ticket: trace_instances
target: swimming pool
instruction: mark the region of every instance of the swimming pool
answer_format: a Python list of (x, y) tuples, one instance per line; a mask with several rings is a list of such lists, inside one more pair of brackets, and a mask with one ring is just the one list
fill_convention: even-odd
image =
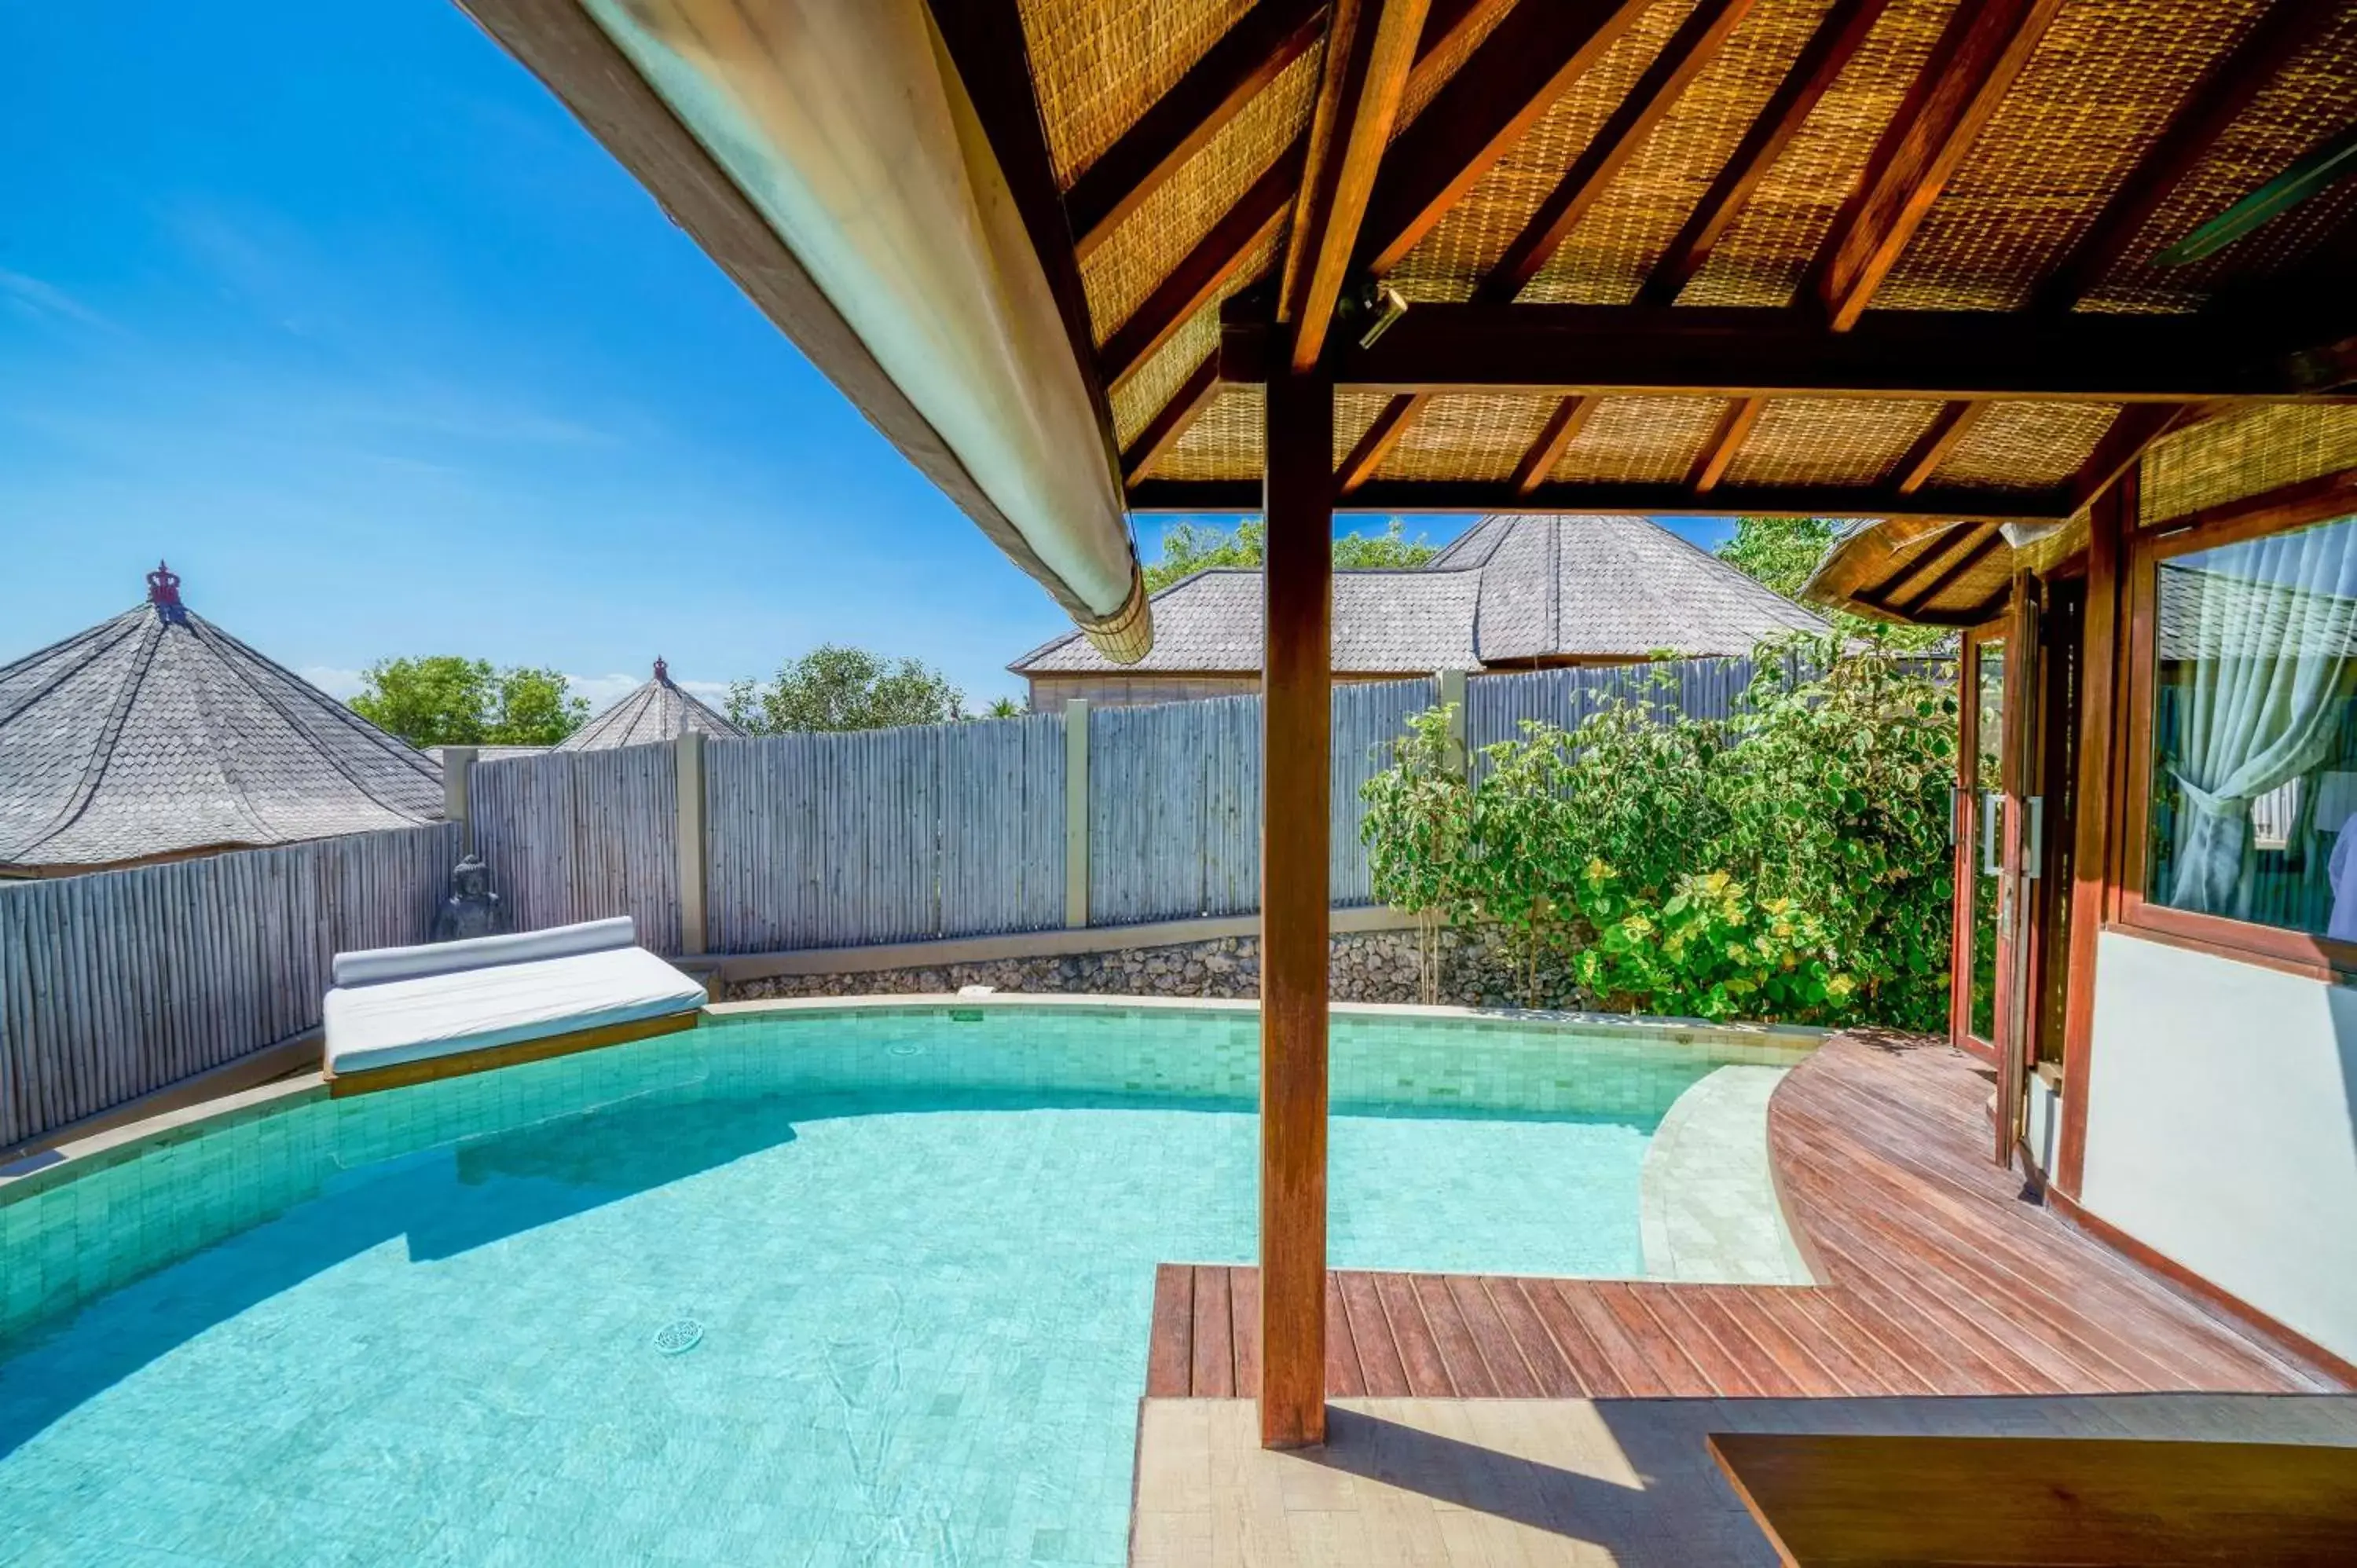
[[(1134, 1434), (1157, 1262), (1249, 1261), (1254, 1248), (1257, 1021), (1245, 1007), (896, 1006), (737, 1014), (687, 1034), (435, 1085), (341, 1101), (286, 1095), (0, 1207), (0, 1562), (1119, 1563), (1124, 1556)], [(1334, 1266), (1567, 1274), (1641, 1274), (1639, 1174), (1652, 1133), (1682, 1091), (1729, 1061), (1789, 1063), (1795, 1048), (1472, 1020), (1341, 1015), (1332, 1034), (1331, 1251)]]

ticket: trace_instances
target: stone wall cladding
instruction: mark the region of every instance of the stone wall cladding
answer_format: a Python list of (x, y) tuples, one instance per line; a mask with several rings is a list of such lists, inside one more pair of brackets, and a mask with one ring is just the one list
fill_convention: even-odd
[[(1043, 993), (1250, 999), (1258, 995), (1258, 940), (1254, 936), (1071, 955), (1046, 955), (893, 970), (759, 978), (727, 984), (726, 1000), (879, 994), (946, 993), (977, 984), (1007, 993)], [(1418, 933), (1401, 929), (1336, 934), (1331, 940), (1331, 999), (1340, 1002), (1418, 1003)], [(1444, 932), (1440, 1003), (1489, 1007), (1521, 1005), (1524, 1001), (1494, 931)], [(1539, 1002), (1544, 1006), (1576, 1008), (1587, 1004), (1556, 966), (1542, 967)]]

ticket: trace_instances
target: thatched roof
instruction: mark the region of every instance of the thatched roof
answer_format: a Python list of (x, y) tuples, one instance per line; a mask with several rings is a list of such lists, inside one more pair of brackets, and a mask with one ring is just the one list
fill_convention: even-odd
[[(1502, 514), (1482, 519), (1423, 566), (1412, 570), (1344, 571), (1335, 576), (1332, 669), (1342, 674), (1421, 674), (1446, 668), (1464, 669), (1640, 659), (1666, 650), (1695, 656), (1748, 654), (1762, 639), (1794, 632), (1825, 633), (1824, 620), (1645, 518)], [(1220, 569), (1195, 574), (1154, 596), (1157, 645), (1143, 661), (1124, 667), (1106, 660), (1076, 634), (1060, 637), (1008, 666), (1014, 673), (1257, 671), (1262, 662), (1262, 580), (1257, 569)]]
[(444, 808), (441, 775), (432, 761), (180, 605), (178, 576), (162, 567), (149, 576), (149, 602), (0, 669), (0, 872), (45, 875), (229, 847), (264, 845), (439, 821)]
[[(1070, 359), (1098, 389), (1133, 510), (1256, 510), (1267, 378), (1312, 361), (1334, 379), (1336, 479), (1343, 510), (1759, 512), (1897, 519), (2062, 521), (2079, 513), (2166, 432), (2229, 406), (2295, 402), (2352, 390), (2345, 276), (2357, 261), (2357, 181), (2341, 180), (2190, 263), (2164, 255), (2357, 122), (2357, 5), (2319, 0), (985, 0), (931, 11), (987, 146), (980, 185), (1001, 181), (1022, 217), (1040, 281), (1063, 303)], [(772, 191), (813, 188), (807, 100), (777, 90), (816, 37), (781, 51), (728, 0), (641, 0), (576, 9), (554, 0), (464, 0), (500, 39), (539, 71), (919, 465), (960, 494), (923, 423), (904, 429), (814, 291), (780, 282), (813, 251)], [(835, 63), (847, 74), (881, 67), (854, 45)]]
[(671, 681), (666, 661), (658, 657), (649, 680), (579, 728), (554, 749), (564, 751), (608, 749), (673, 739), (690, 730), (712, 736), (741, 738), (746, 733)]

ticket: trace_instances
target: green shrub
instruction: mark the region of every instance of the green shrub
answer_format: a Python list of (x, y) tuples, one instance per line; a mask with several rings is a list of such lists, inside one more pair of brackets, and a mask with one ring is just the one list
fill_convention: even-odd
[[(1944, 824), (1956, 730), (1952, 693), (1878, 654), (1828, 641), (1765, 648), (1741, 714), (1726, 723), (1689, 719), (1663, 702), (1609, 702), (1571, 732), (1526, 721), (1521, 738), (1485, 747), (1479, 779), (1469, 785), (1448, 770), (1446, 712), (1419, 715), (1386, 772), (1368, 783), (1365, 834), (1379, 897), (1418, 913), (1431, 954), (1441, 921), (1494, 925), (1504, 940), (1524, 1004), (1541, 1006), (1542, 959), (1557, 954), (1591, 1003), (1643, 1013), (1939, 1029), (1946, 1015), (1951, 880)], [(1436, 960), (1426, 957), (1426, 997), (1437, 991)]]

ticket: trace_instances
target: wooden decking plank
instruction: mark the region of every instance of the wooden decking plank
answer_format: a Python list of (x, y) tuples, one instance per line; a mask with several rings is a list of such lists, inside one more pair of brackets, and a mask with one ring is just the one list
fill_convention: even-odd
[(1230, 1317), (1233, 1368), (1232, 1388), (1236, 1397), (1256, 1397), (1260, 1387), (1259, 1329), (1260, 1309), (1259, 1277), (1257, 1268), (1236, 1268), (1229, 1271), (1230, 1293)]
[(1344, 1272), (1336, 1276), (1357, 1353), (1362, 1388), (1368, 1397), (1407, 1397), (1412, 1390), (1394, 1337), (1378, 1296), (1374, 1275), (1361, 1272)]
[(1876, 1397), (1900, 1393), (1918, 1394), (1931, 1392), (1928, 1382), (1900, 1367), (1885, 1348), (1848, 1328), (1843, 1335), (1833, 1332), (1813, 1306), (1813, 1298), (1824, 1293), (1810, 1287), (1747, 1290), (1744, 1294), (1761, 1313), (1795, 1340), (1835, 1381), (1838, 1394), (1849, 1397)]
[(1716, 1392), (1713, 1383), (1673, 1335), (1624, 1283), (1598, 1281), (1590, 1287), (1594, 1296), (1621, 1326), (1631, 1342), (1662, 1382), (1666, 1392), (1676, 1397), (1697, 1397)]
[(1627, 1397), (1632, 1391), (1621, 1363), (1600, 1343), (1554, 1282), (1542, 1279), (1524, 1279), (1512, 1282), (1557, 1346), (1587, 1397), (1604, 1398)]
[(1192, 1392), (1195, 1397), (1226, 1398), (1234, 1396), (1234, 1359), (1230, 1297), (1230, 1269), (1221, 1266), (1205, 1265), (1196, 1268), (1192, 1320)]
[(1379, 1273), (1374, 1277), (1376, 1294), (1400, 1361), (1409, 1393), (1415, 1397), (1461, 1397), (1450, 1379), (1437, 1342), (1406, 1274)]
[(1780, 1378), (1762, 1378), (1760, 1369), (1745, 1353), (1747, 1342), (1724, 1331), (1727, 1326), (1689, 1291), (1664, 1285), (1632, 1284), (1626, 1287), (1630, 1294), (1670, 1336), (1703, 1375), (1713, 1396), (1758, 1397), (1772, 1391), (1787, 1395), (1798, 1392)]
[(1719, 1322), (1706, 1322), (1724, 1347), (1736, 1351), (1729, 1336), (1739, 1336), (1748, 1370), (1771, 1397), (1832, 1397), (1845, 1391), (1839, 1382), (1755, 1302), (1755, 1293), (1725, 1286), (1696, 1286), (1678, 1293), (1699, 1319), (1717, 1313)]
[(1435, 1338), (1450, 1381), (1459, 1398), (1497, 1398), (1500, 1388), (1450, 1292), (1446, 1275), (1406, 1275)]
[(1157, 1266), (1148, 1359), (1146, 1391), (1147, 1397), (1185, 1397), (1192, 1393), (1191, 1353), (1193, 1295), (1193, 1270), (1189, 1265), (1165, 1263)]
[(1501, 1276), (1486, 1276), (1479, 1283), (1520, 1352), (1543, 1398), (1581, 1397), (1589, 1391), (1561, 1346), (1515, 1279)]
[(1343, 1299), (1340, 1274), (1329, 1271), (1326, 1283), (1326, 1387), (1330, 1397), (1362, 1397), (1367, 1391), (1359, 1361), (1355, 1338)]
[(1472, 1337), (1476, 1348), (1501, 1397), (1518, 1398), (1537, 1397), (1542, 1385), (1489, 1292), (1477, 1276), (1448, 1275), (1447, 1287)]

